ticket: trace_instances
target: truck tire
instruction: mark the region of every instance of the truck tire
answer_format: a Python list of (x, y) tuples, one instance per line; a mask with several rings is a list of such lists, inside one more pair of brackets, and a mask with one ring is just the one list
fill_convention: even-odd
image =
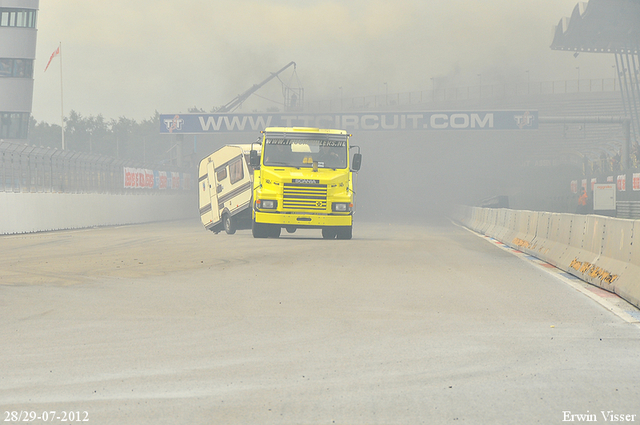
[(322, 237), (325, 239), (336, 239), (337, 233), (336, 229), (334, 228), (323, 228), (322, 231)]
[(235, 221), (229, 214), (224, 214), (223, 219), (223, 224), (225, 232), (230, 235), (234, 234), (236, 232), (236, 228)]
[(254, 221), (252, 223), (252, 234), (254, 238), (267, 238), (269, 235), (269, 230), (268, 225), (265, 224), (257, 223)]
[(352, 226), (348, 226), (346, 227), (342, 227), (337, 229), (337, 239), (349, 240), (352, 239)]
[(279, 238), (280, 236), (281, 231), (281, 227), (276, 225), (271, 225), (269, 229), (268, 230), (268, 237), (273, 238)]

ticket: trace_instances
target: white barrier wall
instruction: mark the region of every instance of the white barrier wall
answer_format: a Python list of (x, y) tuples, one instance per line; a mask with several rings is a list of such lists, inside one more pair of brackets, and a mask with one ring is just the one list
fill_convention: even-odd
[(97, 226), (130, 224), (198, 217), (196, 194), (188, 192), (182, 193), (116, 194), (30, 193), (14, 193), (0, 192), (0, 234), (10, 234), (92, 227)]
[(454, 213), (454, 218), (470, 229), (489, 236), (507, 245), (537, 257), (585, 281), (617, 294), (635, 306), (640, 307), (640, 221), (614, 218), (592, 215), (578, 215), (499, 209), (501, 210), (472, 207), (459, 207)]

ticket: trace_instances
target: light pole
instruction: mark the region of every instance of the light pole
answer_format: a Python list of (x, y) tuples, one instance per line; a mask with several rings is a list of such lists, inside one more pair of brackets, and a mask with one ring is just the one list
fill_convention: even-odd
[(432, 87), (432, 102), (435, 102), (435, 82), (434, 77), (431, 77)]
[(388, 106), (388, 86), (387, 82), (384, 82), (385, 88), (385, 106)]

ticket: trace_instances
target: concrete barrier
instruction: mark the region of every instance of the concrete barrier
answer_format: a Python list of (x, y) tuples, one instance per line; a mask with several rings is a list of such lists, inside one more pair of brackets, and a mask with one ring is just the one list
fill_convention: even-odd
[(535, 237), (531, 244), (531, 247), (529, 253), (540, 258), (541, 256), (546, 254), (549, 250), (550, 246), (553, 242), (548, 239), (552, 214), (544, 212), (538, 212), (537, 215)]
[(511, 243), (518, 234), (522, 219), (520, 214), (513, 210), (511, 210), (509, 214), (507, 214), (506, 230), (500, 235), (501, 239), (499, 240), (515, 248), (518, 248)]
[(496, 209), (485, 209), (486, 212), (484, 218), (483, 222), (480, 224), (478, 232), (486, 235), (488, 234), (487, 230), (495, 224), (497, 214), (498, 210)]
[(493, 209), (493, 214), (491, 218), (491, 223), (488, 227), (484, 233), (488, 236), (494, 238), (496, 233), (499, 228), (501, 228), (499, 224), (500, 222), (501, 217), (504, 213), (505, 209)]
[[(632, 223), (631, 237), (621, 239), (624, 248), (629, 248), (629, 258), (626, 266), (624, 270), (615, 268), (615, 266), (611, 266), (611, 272), (615, 273), (622, 270), (616, 279), (612, 279), (611, 286), (616, 293), (636, 306), (640, 307), (640, 220), (624, 220)], [(613, 232), (618, 233), (627, 229), (621, 229), (615, 225)], [(630, 238), (632, 243), (630, 247), (626, 244)], [(611, 249), (616, 250), (612, 245)]]
[(572, 223), (571, 216), (567, 214), (553, 214), (550, 221), (549, 241), (554, 242), (549, 244), (545, 255), (540, 258), (557, 267), (563, 267), (560, 260), (567, 250), (571, 234), (571, 229)]
[(584, 242), (587, 219), (587, 217), (583, 215), (575, 215), (565, 214), (565, 221), (569, 221), (569, 229), (567, 247), (558, 260), (559, 264), (565, 267), (575, 258), (584, 253), (585, 257), (588, 257), (589, 261), (593, 261), (595, 258), (590, 253), (586, 253), (583, 248)]
[(533, 242), (536, 236), (537, 217), (538, 219), (537, 212), (527, 211), (519, 211), (517, 215), (517, 227), (516, 232), (511, 241), (511, 244), (518, 249), (524, 252), (531, 254), (533, 251)]
[(515, 219), (514, 211), (507, 209), (503, 209), (501, 215), (500, 213), (499, 221), (496, 225), (496, 229), (494, 238), (497, 240), (504, 241), (505, 235), (511, 231), (511, 228)]
[(502, 209), (498, 210), (475, 208), (460, 211), (461, 215), (473, 216), (473, 220), (458, 220), (462, 223), (471, 222), (473, 227), (468, 226), (512, 247), (537, 257), (594, 285), (617, 294), (635, 306), (640, 307), (640, 221), (621, 219), (592, 215), (580, 215), (511, 210)]
[(574, 259), (570, 265), (573, 270), (580, 273), (580, 277), (601, 288), (620, 294), (619, 290), (616, 286), (621, 276), (625, 275), (631, 263), (631, 254), (633, 246), (633, 233), (634, 221), (599, 217), (595, 223), (593, 232), (599, 244), (599, 256), (593, 262), (582, 256)]
[(196, 194), (190, 192), (176, 193), (120, 194), (27, 193), (0, 192), (0, 234), (10, 234), (81, 228), (98, 226), (130, 224), (198, 217)]

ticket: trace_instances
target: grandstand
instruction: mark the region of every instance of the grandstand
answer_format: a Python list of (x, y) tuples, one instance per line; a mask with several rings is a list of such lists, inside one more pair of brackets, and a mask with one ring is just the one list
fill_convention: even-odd
[[(537, 110), (540, 117), (552, 118), (541, 122), (537, 132), (517, 135), (500, 133), (472, 135), (479, 144), (492, 145), (503, 157), (518, 162), (524, 176), (510, 175), (511, 180), (520, 178), (520, 190), (505, 184), (487, 197), (509, 194), (511, 207), (562, 212), (575, 212), (577, 186), (586, 185), (590, 193), (590, 182), (602, 183), (622, 180), (628, 182), (618, 193), (618, 217), (640, 218), (640, 60), (638, 55), (640, 43), (640, 0), (592, 0), (576, 5), (570, 18), (562, 18), (557, 26), (551, 49), (583, 54), (609, 54), (616, 71), (616, 79), (532, 82), (437, 89), (426, 91), (351, 98), (309, 103), (307, 110), (321, 112), (376, 110)], [(467, 143), (465, 154), (474, 155), (485, 161), (492, 159)], [(451, 141), (463, 147), (461, 138), (456, 135), (448, 135)], [(527, 193), (518, 200), (518, 192)], [(608, 123), (593, 123), (598, 119)], [(580, 121), (578, 117), (592, 118)], [(467, 160), (465, 167), (473, 166)], [(472, 187), (474, 182), (466, 181)]]
[(640, 3), (636, 0), (592, 0), (588, 3), (577, 3), (570, 18), (562, 18), (557, 26), (551, 48), (555, 50), (573, 51), (575, 56), (581, 53), (611, 54), (615, 55), (615, 64), (619, 83), (623, 109), (622, 114), (630, 119), (631, 138), (636, 147), (640, 141)]

